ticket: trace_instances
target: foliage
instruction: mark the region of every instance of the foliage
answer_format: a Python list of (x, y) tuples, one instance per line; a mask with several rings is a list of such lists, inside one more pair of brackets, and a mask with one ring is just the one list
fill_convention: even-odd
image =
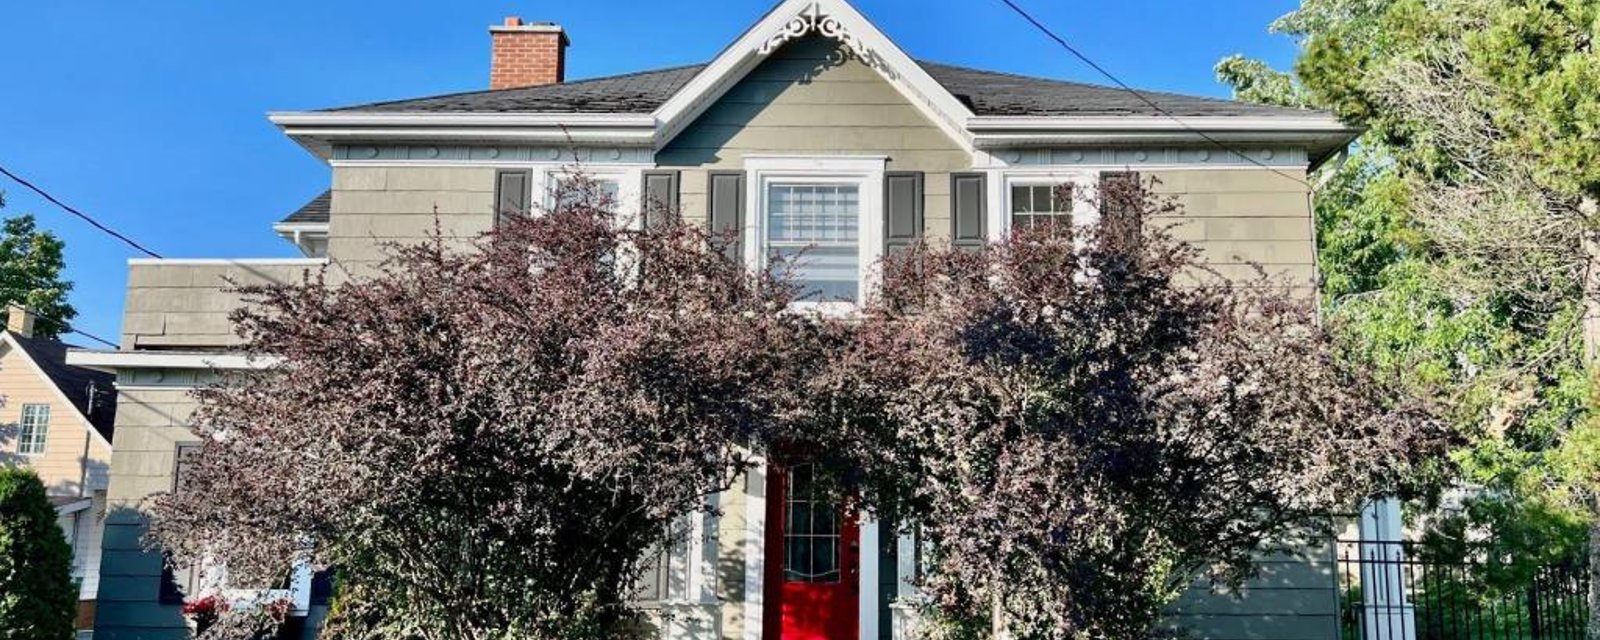
[(70, 576), (71, 550), (56, 520), (56, 513), (48, 498), (44, 484), (34, 472), (23, 468), (0, 465), (0, 640), (69, 640), (73, 635), (77, 601), (77, 589)]
[(1177, 206), (1150, 195), (1145, 186), (1127, 181), (1104, 188), (1108, 222), (1075, 230), (1041, 224), (982, 251), (920, 247), (889, 261), (882, 296), (869, 307), (848, 352), (818, 381), (819, 424), (850, 423), (850, 428), (815, 447), (849, 459), (865, 500), (900, 522), (914, 523), (932, 551), (920, 587), (951, 637), (966, 637), (998, 623), (1015, 638), (1134, 638), (1150, 632), (1162, 609), (1204, 569), (1218, 582), (1237, 585), (1251, 572), (1251, 555), (1328, 527), (1324, 516), (1383, 490), (1403, 490), (1453, 440), (1426, 412), (1339, 360), (1317, 325), (1311, 302), (1293, 297), (1285, 283), (1266, 278), (1241, 284), (1208, 275), (1197, 249), (1170, 237)]
[[(21, 304), (55, 320), (38, 319), (34, 329), (36, 335), (47, 338), (54, 337), (65, 331), (67, 327), (54, 320), (69, 321), (76, 317), (76, 310), (66, 301), (73, 284), (61, 278), (64, 267), (64, 243), (51, 232), (39, 230), (32, 215), (22, 215), (16, 217), (0, 219), (0, 309), (11, 303)], [(0, 208), (4, 207), (4, 196), (0, 193)]]
[[(1583, 560), (1582, 528), (1595, 497), (1600, 440), (1592, 419), (1591, 381), (1583, 349), (1585, 278), (1595, 258), (1583, 243), (1594, 222), (1581, 204), (1599, 194), (1600, 60), (1592, 51), (1600, 4), (1592, 0), (1309, 0), (1272, 26), (1305, 45), (1289, 87), (1369, 130), (1347, 164), (1331, 168), (1317, 204), (1325, 300), (1335, 331), (1352, 345), (1346, 352), (1404, 388), (1440, 399), (1451, 421), (1474, 438), (1456, 454), (1471, 488), (1463, 511), (1432, 521), (1440, 527), (1430, 539), (1444, 550), (1547, 562), (1558, 549), (1568, 562)], [(1237, 82), (1240, 97), (1274, 102), (1257, 94), (1264, 83)], [(1484, 541), (1470, 549), (1448, 542), (1470, 531)]]
[(665, 543), (671, 519), (704, 508), (706, 496), (728, 487), (791, 407), (793, 361), (812, 357), (816, 328), (786, 310), (792, 287), (771, 273), (751, 274), (722, 254), (702, 231), (677, 223), (638, 233), (616, 223), (608, 195), (588, 180), (572, 180), (552, 210), (536, 217), (513, 217), (467, 252), (451, 252), (440, 237), (425, 245), (397, 247), (380, 275), (357, 283), (335, 282), (327, 272), (293, 285), (242, 288), (254, 305), (233, 315), (248, 353), (279, 362), (268, 370), (234, 377), (202, 392), (196, 419), (205, 446), (182, 493), (155, 499), (149, 538), (184, 562), (223, 565), (233, 585), (271, 584), (298, 558), (341, 568), (340, 591), (325, 633), (328, 638), (613, 638), (633, 630), (636, 616), (624, 603), (648, 550)]

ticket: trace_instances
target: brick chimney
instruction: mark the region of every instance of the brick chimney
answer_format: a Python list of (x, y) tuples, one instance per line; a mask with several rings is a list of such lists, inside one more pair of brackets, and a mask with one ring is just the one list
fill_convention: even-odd
[(32, 313), (22, 306), (13, 303), (8, 305), (7, 330), (25, 337), (32, 337), (36, 318)]
[(565, 50), (569, 42), (561, 26), (550, 23), (529, 24), (516, 17), (507, 17), (502, 25), (490, 26), (492, 45), (490, 80), (490, 88), (494, 90), (540, 86), (564, 82)]

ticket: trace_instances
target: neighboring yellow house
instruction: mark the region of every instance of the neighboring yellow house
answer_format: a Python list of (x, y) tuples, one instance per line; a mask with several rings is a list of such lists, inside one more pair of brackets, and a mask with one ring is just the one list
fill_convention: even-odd
[(116, 407), (116, 392), (112, 375), (65, 364), (65, 354), (72, 345), (33, 336), (33, 317), (18, 306), (8, 309), (7, 329), (0, 335), (0, 465), (25, 465), (35, 470), (43, 480), (58, 514), (58, 522), (73, 550), (72, 575), (80, 583), (79, 631), (92, 628), (99, 581), (101, 541), (106, 512), (106, 495), (112, 452), (111, 439)]

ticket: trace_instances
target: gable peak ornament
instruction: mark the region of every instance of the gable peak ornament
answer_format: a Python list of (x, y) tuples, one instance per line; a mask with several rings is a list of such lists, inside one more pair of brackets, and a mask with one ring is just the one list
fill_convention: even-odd
[(769, 55), (788, 42), (813, 33), (835, 40), (856, 54), (861, 60), (874, 67), (887, 70), (888, 66), (882, 58), (848, 30), (838, 18), (825, 12), (821, 2), (815, 1), (809, 3), (763, 42), (757, 52), (763, 56)]

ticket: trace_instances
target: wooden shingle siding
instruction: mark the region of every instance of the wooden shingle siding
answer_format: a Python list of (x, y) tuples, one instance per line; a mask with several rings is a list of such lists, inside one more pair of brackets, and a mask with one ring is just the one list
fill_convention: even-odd
[[(388, 243), (414, 244), (430, 237), (437, 227), (449, 247), (464, 250), (470, 248), (477, 237), (493, 228), (499, 205), (528, 209), (538, 203), (543, 194), (534, 192), (539, 181), (528, 172), (498, 170), (491, 164), (481, 166), (335, 167), (329, 229), (329, 253), (353, 276), (371, 275), (389, 254)], [(526, 184), (518, 184), (516, 176), (527, 177)]]

